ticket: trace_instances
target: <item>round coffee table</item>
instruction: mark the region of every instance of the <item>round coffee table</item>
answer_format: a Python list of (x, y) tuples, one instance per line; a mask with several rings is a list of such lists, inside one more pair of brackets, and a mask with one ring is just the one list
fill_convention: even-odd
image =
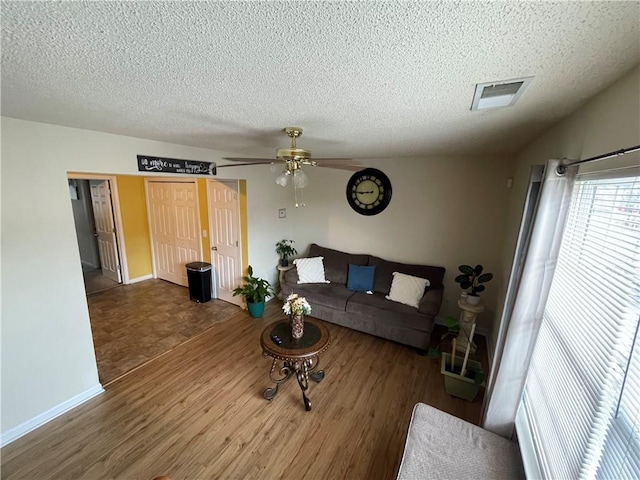
[[(303, 400), (306, 410), (311, 411), (311, 403), (305, 393), (308, 388), (308, 381), (309, 377), (318, 384), (325, 376), (324, 370), (318, 370), (320, 355), (328, 349), (330, 342), (330, 335), (328, 330), (324, 325), (305, 318), (303, 338), (297, 340), (292, 337), (289, 321), (278, 322), (267, 326), (261, 336), (261, 345), (263, 352), (263, 356), (274, 358), (269, 375), (270, 379), (275, 383), (275, 387), (267, 388), (263, 395), (265, 399), (271, 401), (277, 393), (280, 385), (286, 383), (294, 374), (302, 391)], [(273, 336), (277, 336), (281, 340), (280, 345), (274, 341)]]

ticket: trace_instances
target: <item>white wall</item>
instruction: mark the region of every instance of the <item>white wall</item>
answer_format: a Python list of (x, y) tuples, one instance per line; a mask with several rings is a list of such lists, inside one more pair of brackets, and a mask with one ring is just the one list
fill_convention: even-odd
[[(310, 184), (305, 191), (306, 207), (294, 210), (293, 238), (301, 253), (305, 253), (308, 244), (314, 242), (324, 246), (354, 253), (367, 253), (395, 261), (441, 266), (445, 267), (445, 300), (440, 315), (459, 315), (457, 303), (461, 290), (453, 280), (458, 273), (457, 268), (460, 264), (482, 264), (487, 271), (495, 272), (501, 268), (501, 249), (508, 191), (507, 180), (511, 176), (512, 160), (508, 157), (444, 157), (439, 158), (385, 159), (362, 160), (365, 164), (382, 170), (391, 180), (393, 192), (391, 203), (382, 213), (374, 216), (362, 216), (351, 209), (346, 200), (346, 184), (353, 172), (317, 168), (308, 173)], [(496, 295), (500, 288), (496, 281), (491, 281), (482, 296), (488, 310), (480, 317), (479, 328), (490, 329), (495, 311)]]
[[(219, 162), (224, 153), (96, 132), (2, 118), (2, 433), (15, 427), (93, 387), (98, 382), (88, 313), (66, 174), (70, 171), (93, 173), (137, 175), (136, 154), (142, 154)], [(306, 169), (311, 184), (305, 190), (306, 207), (294, 209), (292, 188), (278, 188), (274, 181), (278, 173), (265, 166), (220, 169), (219, 178), (247, 178), (249, 259), (257, 274), (273, 282), (277, 279), (275, 243), (282, 238), (293, 238), (302, 254), (311, 242), (346, 251), (371, 253), (390, 260), (446, 266), (445, 284), (446, 297), (442, 315), (459, 315), (455, 303), (461, 290), (453, 282), (459, 263), (481, 263), (490, 271), (501, 270), (501, 240), (504, 235), (508, 177), (512, 176), (509, 157), (370, 160), (365, 163), (385, 171), (394, 186), (391, 204), (382, 214), (368, 218), (354, 213), (346, 202), (345, 187), (351, 172), (317, 168)], [(490, 328), (500, 284), (494, 280), (483, 296), (490, 309), (481, 319), (481, 327)], [(278, 219), (277, 208), (287, 208), (287, 219)]]
[[(513, 187), (509, 200), (501, 276), (505, 287), (511, 266), (524, 203), (531, 164), (545, 164), (548, 159), (583, 159), (640, 144), (640, 65), (631, 71), (529, 145), (518, 154)], [(581, 165), (579, 172), (593, 171), (640, 165), (640, 152), (622, 157)], [(500, 295), (498, 305), (503, 306), (504, 291)], [(495, 346), (497, 331), (496, 327), (492, 340)]]
[[(136, 154), (143, 154), (208, 161), (219, 161), (223, 153), (108, 134), (24, 121), (2, 117), (2, 184), (1, 249), (2, 257), (1, 420), (2, 434), (98, 385), (98, 379), (67, 178), (67, 171), (120, 174), (137, 174)], [(267, 166), (253, 169), (221, 169), (221, 178), (248, 178), (249, 258), (257, 274), (275, 280), (277, 257), (274, 251), (276, 240), (291, 234), (289, 220), (277, 221), (277, 209), (288, 204), (289, 196), (262, 179), (271, 172)]]

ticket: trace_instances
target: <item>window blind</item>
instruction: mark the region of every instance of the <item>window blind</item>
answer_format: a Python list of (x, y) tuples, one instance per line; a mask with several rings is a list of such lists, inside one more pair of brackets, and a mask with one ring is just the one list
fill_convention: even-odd
[(640, 316), (640, 176), (604, 178), (585, 177), (576, 182), (554, 276), (528, 373), (521, 407), (541, 472), (545, 478), (640, 478), (640, 347), (637, 339)]

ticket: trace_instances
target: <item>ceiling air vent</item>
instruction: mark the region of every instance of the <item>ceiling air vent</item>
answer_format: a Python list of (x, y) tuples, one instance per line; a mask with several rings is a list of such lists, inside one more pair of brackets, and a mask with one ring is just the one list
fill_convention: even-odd
[(475, 92), (471, 108), (471, 110), (479, 110), (506, 107), (514, 105), (517, 100), (534, 77), (523, 78), (504, 81), (482, 83), (476, 85)]

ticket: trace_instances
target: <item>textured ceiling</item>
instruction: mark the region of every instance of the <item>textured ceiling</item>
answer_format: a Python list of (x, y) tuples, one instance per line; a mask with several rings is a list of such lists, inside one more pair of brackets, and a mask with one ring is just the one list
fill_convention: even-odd
[[(277, 147), (288, 145), (281, 127), (298, 124), (306, 129), (299, 146), (313, 150), (315, 156), (381, 157), (510, 153), (519, 149), (640, 62), (640, 2), (454, 2), (448, 1), (324, 2), (1, 2), (2, 90), (1, 115), (214, 149), (241, 155), (273, 156)], [(475, 83), (523, 77), (536, 77), (514, 107), (482, 112), (470, 112)]]

